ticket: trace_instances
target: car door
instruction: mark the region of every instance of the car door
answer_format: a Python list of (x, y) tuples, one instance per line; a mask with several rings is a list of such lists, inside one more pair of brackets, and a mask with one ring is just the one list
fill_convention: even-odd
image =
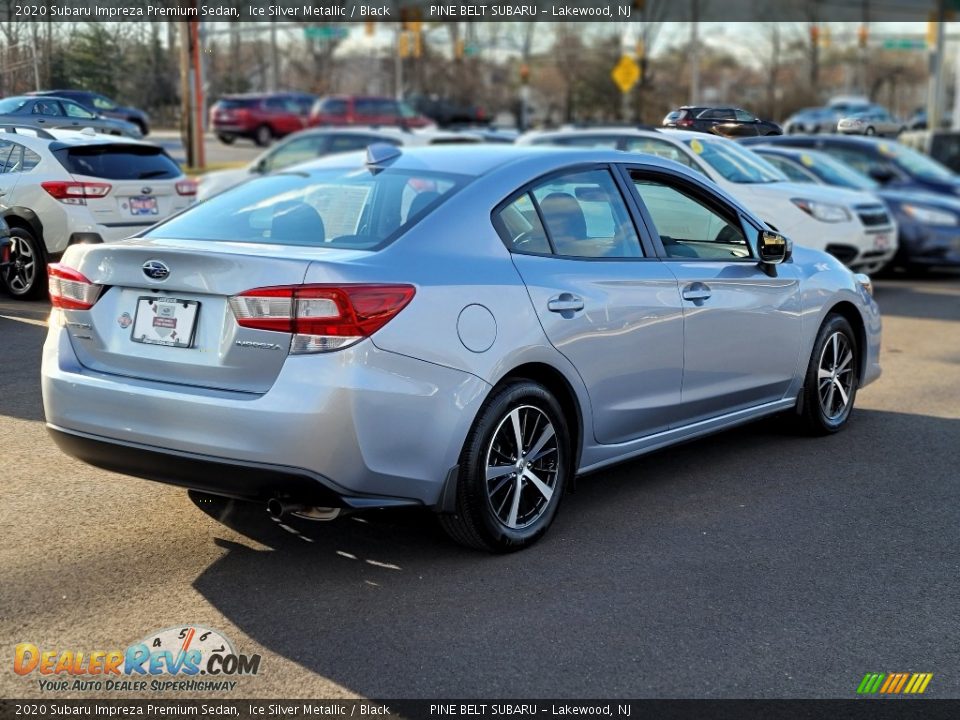
[(736, 122), (733, 109), (727, 108), (715, 108), (703, 112), (699, 117), (696, 125), (696, 129), (724, 136), (734, 135), (736, 131)]
[(763, 128), (761, 123), (755, 115), (737, 107), (734, 111), (735, 119), (735, 125), (731, 130), (731, 134), (738, 137), (756, 136), (761, 134)]
[(90, 112), (74, 101), (62, 100), (59, 104), (63, 112), (64, 118), (59, 127), (100, 127), (104, 124), (97, 121), (98, 119), (95, 113)]
[(619, 443), (667, 429), (671, 425), (680, 397), (682, 374), (683, 319), (675, 276), (654, 256), (648, 237), (645, 251), (624, 199), (625, 185), (605, 166), (582, 166), (543, 178), (507, 200), (494, 213), (494, 223), (510, 251), (550, 343), (573, 364), (588, 388), (596, 442)]
[(684, 371), (679, 412), (681, 424), (689, 424), (783, 399), (797, 372), (802, 334), (798, 275), (790, 262), (777, 267), (775, 274), (769, 274), (757, 263), (754, 237), (759, 231), (736, 208), (703, 187), (676, 174), (629, 168), (627, 172), (664, 264), (678, 279), (684, 318)]

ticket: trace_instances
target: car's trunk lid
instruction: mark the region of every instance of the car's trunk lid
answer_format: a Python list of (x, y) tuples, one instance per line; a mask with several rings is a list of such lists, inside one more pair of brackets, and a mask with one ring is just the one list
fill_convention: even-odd
[(90, 370), (154, 381), (254, 393), (265, 393), (273, 384), (287, 357), (291, 338), (290, 334), (239, 327), (229, 303), (229, 297), (257, 287), (302, 284), (309, 265), (318, 260), (335, 263), (361, 253), (349, 250), (307, 249), (299, 253), (294, 248), (264, 245), (135, 239), (118, 243), (70, 248), (62, 262), (104, 288), (94, 307), (88, 311), (64, 310), (66, 326), (80, 363)]

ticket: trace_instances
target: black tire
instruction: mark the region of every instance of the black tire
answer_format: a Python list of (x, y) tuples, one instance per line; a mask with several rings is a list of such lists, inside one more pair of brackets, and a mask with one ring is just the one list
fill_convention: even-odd
[(865, 131), (864, 134), (867, 136), (872, 136), (876, 134), (875, 130), (872, 126), (868, 126)]
[(273, 139), (273, 134), (269, 126), (265, 125), (261, 125), (256, 130), (254, 136), (254, 141), (257, 146), (264, 147), (269, 146)]
[(47, 291), (47, 282), (45, 252), (37, 240), (28, 230), (14, 225), (9, 231), (13, 241), (10, 252), (10, 263), (3, 271), (3, 286), (10, 295), (18, 299), (33, 299), (41, 296)]
[(222, 133), (217, 135), (218, 139), (223, 143), (227, 145), (233, 144), (236, 139), (236, 137), (232, 135)]
[(143, 121), (139, 120), (133, 120), (132, 122), (138, 127), (142, 136), (145, 137), (149, 134), (149, 130), (147, 126)]
[[(466, 546), (491, 552), (506, 553), (529, 547), (543, 535), (554, 519), (573, 470), (573, 454), (567, 422), (558, 402), (546, 388), (534, 382), (518, 380), (509, 382), (494, 391), (483, 405), (467, 437), (461, 454), (455, 514), (439, 515), (442, 527), (455, 541)], [(511, 471), (520, 469), (524, 455), (519, 455), (520, 464), (514, 465), (517, 444), (513, 421), (515, 416), (521, 428), (520, 434), (528, 451), (538, 444), (542, 447), (519, 477)], [(511, 469), (488, 481), (488, 466)], [(549, 495), (538, 489), (537, 482), (551, 491)], [(547, 421), (553, 427), (553, 434), (546, 433)], [(528, 471), (536, 481), (528, 479)]]
[[(812, 435), (825, 435), (837, 432), (845, 427), (849, 420), (854, 406), (859, 380), (861, 353), (856, 337), (849, 322), (843, 316), (832, 314), (827, 316), (818, 333), (804, 381), (801, 411), (799, 415), (801, 429)], [(828, 373), (831, 365), (840, 367), (838, 371), (822, 378), (821, 368)], [(839, 407), (845, 396), (845, 402)]]

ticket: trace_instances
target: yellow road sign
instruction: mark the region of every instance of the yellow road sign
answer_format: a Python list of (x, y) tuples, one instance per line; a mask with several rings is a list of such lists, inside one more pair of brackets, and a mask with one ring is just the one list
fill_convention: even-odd
[(638, 82), (640, 75), (640, 67), (632, 57), (628, 55), (623, 55), (611, 72), (611, 78), (623, 93), (627, 93)]

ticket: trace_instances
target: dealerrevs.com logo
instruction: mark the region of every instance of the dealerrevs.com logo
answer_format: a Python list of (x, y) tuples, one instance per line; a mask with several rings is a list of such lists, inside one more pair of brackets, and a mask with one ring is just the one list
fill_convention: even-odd
[(188, 625), (168, 628), (152, 633), (124, 649), (99, 650), (49, 649), (30, 643), (20, 643), (15, 647), (13, 669), (17, 675), (36, 679), (42, 692), (96, 691), (142, 692), (147, 691), (232, 691), (237, 685), (236, 677), (258, 675), (262, 657), (258, 654), (249, 655), (236, 652), (232, 643), (220, 632), (197, 625)]

